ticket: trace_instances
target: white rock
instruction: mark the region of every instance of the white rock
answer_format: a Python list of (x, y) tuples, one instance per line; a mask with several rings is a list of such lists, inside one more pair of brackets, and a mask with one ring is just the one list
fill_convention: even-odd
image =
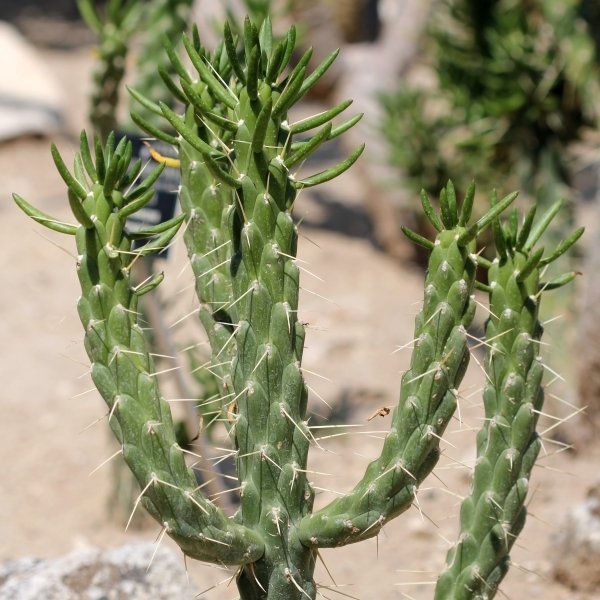
[(555, 578), (574, 589), (582, 591), (597, 591), (600, 585), (600, 479), (594, 486), (589, 492), (587, 499), (582, 503), (572, 508), (567, 515), (565, 521), (559, 529), (555, 537), (553, 568)]
[(112, 600), (126, 598), (130, 600), (171, 600), (175, 598), (183, 600), (198, 598), (197, 591), (188, 583), (182, 559), (165, 547), (159, 547), (152, 561), (156, 545), (145, 542), (130, 544), (108, 551), (86, 548), (54, 560), (38, 560), (31, 558), (24, 558), (0, 564), (0, 600)]
[(14, 27), (7, 23), (0, 21), (0, 140), (31, 134), (50, 134), (60, 129), (63, 121), (63, 95), (60, 87), (36, 51)]

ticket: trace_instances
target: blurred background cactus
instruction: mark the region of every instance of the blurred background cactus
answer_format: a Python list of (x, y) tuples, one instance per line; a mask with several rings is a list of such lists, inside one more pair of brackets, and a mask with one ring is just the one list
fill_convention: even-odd
[[(164, 41), (168, 40), (175, 45), (184, 31), (189, 27), (191, 12), (194, 4), (193, 0), (154, 0), (144, 3), (143, 17), (138, 24), (136, 33), (137, 41), (133, 58), (132, 73), (129, 83), (141, 92), (166, 103), (172, 103), (173, 99), (159, 75), (163, 72), (163, 78), (170, 75), (171, 66), (164, 50)], [(122, 128), (128, 131), (137, 131), (135, 124), (129, 120), (131, 110), (133, 106), (130, 100), (126, 114), (127, 120)], [(153, 118), (148, 114), (144, 114), (144, 109), (140, 108), (146, 118)]]
[[(380, 125), (388, 144), (390, 161), (398, 170), (399, 180), (415, 193), (423, 186), (432, 196), (451, 176), (458, 190), (464, 191), (473, 176), (481, 189), (489, 193), (495, 185), (504, 193), (514, 188), (521, 189), (520, 206), (525, 210), (533, 204), (547, 208), (559, 198), (567, 198), (566, 207), (553, 229), (546, 234), (544, 244), (555, 245), (577, 222), (578, 202), (583, 194), (577, 189), (576, 176), (590, 156), (580, 152), (585, 143), (594, 145), (593, 132), (598, 127), (600, 114), (600, 73), (594, 41), (593, 10), (578, 0), (536, 0), (532, 2), (456, 0), (441, 0), (436, 3), (426, 34), (422, 40), (423, 56), (413, 68), (409, 86), (403, 81), (396, 91), (380, 96), (384, 115)], [(577, 293), (571, 288), (557, 294), (544, 307), (543, 319), (562, 314), (555, 339), (572, 336), (575, 330)], [(574, 375), (578, 368), (557, 344), (550, 364), (563, 373)], [(416, 206), (404, 203), (409, 219), (416, 219), (416, 228), (427, 227)], [(569, 258), (570, 269), (581, 269), (581, 261), (576, 253)], [(490, 247), (490, 238), (481, 240), (484, 256)], [(554, 406), (556, 413), (566, 416), (567, 408)], [(475, 206), (476, 214), (486, 208)]]
[(109, 133), (117, 128), (117, 113), (121, 83), (124, 76), (129, 44), (134, 33), (139, 28), (142, 11), (142, 4), (136, 0), (111, 0), (108, 4), (104, 15), (100, 15), (95, 3), (90, 0), (78, 0), (79, 10), (86, 23), (98, 37), (99, 43), (97, 52), (98, 60), (94, 76), (94, 85), (90, 105), (90, 122), (104, 141)]
[(97, 64), (94, 76), (94, 84), (90, 101), (90, 122), (104, 141), (110, 131), (120, 129), (135, 131), (135, 126), (129, 119), (129, 111), (119, 111), (123, 80), (128, 69), (130, 78), (140, 90), (152, 94), (158, 99), (170, 100), (168, 93), (157, 74), (169, 68), (169, 63), (163, 49), (163, 39), (174, 40), (186, 29), (193, 3), (193, 0), (153, 0), (147, 3), (136, 0), (110, 0), (103, 6), (89, 0), (76, 0), (80, 13), (88, 26), (98, 37)]
[[(433, 195), (452, 175), (459, 190), (465, 190), (472, 175), (487, 192), (501, 180), (501, 191), (519, 187), (526, 203), (538, 202), (553, 203), (558, 197), (573, 197), (573, 147), (592, 128), (597, 127), (600, 114), (600, 82), (591, 31), (582, 16), (581, 3), (576, 0), (538, 0), (526, 3), (503, 0), (482, 3), (471, 0), (443, 0), (438, 2), (426, 37), (423, 41), (426, 70), (421, 72), (419, 85), (401, 85), (397, 91), (381, 97), (386, 115), (381, 127), (389, 142), (390, 158), (399, 169), (406, 184), (416, 191), (423, 186)], [(460, 164), (472, 165), (468, 173), (460, 174)]]

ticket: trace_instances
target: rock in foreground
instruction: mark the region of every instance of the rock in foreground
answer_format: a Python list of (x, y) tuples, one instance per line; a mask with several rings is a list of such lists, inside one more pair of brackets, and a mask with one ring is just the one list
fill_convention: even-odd
[(164, 600), (196, 598), (197, 591), (188, 583), (182, 558), (165, 547), (159, 547), (152, 561), (152, 556), (155, 551), (155, 545), (150, 543), (133, 543), (108, 551), (93, 549), (80, 550), (55, 560), (40, 560), (32, 558), (23, 558), (0, 564), (0, 600), (94, 600)]

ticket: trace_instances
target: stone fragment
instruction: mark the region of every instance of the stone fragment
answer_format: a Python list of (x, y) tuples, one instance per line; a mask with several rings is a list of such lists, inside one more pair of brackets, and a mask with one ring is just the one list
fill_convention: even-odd
[(554, 540), (553, 573), (557, 580), (575, 590), (588, 592), (600, 590), (600, 478), (588, 493), (588, 496), (584, 502), (572, 508), (568, 513)]
[(20, 33), (10, 24), (0, 21), (0, 141), (26, 135), (43, 135), (55, 133), (63, 127), (63, 117), (64, 98), (61, 88), (44, 63), (42, 58)]
[(181, 556), (163, 546), (157, 548), (153, 543), (141, 542), (128, 544), (115, 549), (104, 551), (95, 548), (79, 550), (57, 559), (49, 560), (40, 560), (28, 557), (6, 562), (0, 565), (0, 600), (110, 600), (171, 600), (175, 598), (183, 600), (197, 598), (197, 590), (188, 582)]

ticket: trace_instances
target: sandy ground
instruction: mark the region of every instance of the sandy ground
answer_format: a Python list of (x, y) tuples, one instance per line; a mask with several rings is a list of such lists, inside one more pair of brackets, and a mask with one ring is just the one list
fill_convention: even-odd
[[(54, 557), (83, 546), (113, 547), (133, 538), (155, 539), (160, 527), (124, 533), (124, 519), (110, 520), (106, 508), (112, 487), (110, 466), (88, 474), (115, 451), (104, 421), (86, 428), (105, 413), (103, 404), (91, 387), (75, 303), (78, 293), (70, 240), (46, 232), (20, 214), (9, 198), (15, 190), (48, 212), (67, 219), (68, 212), (60, 180), (52, 169), (47, 140), (28, 139), (0, 145), (0, 237), (3, 246), (0, 255), (0, 338), (5, 346), (0, 367), (2, 416), (0, 420), (0, 560), (23, 556)], [(350, 174), (339, 183), (326, 186), (318, 198), (304, 194), (298, 207), (306, 219), (299, 255), (324, 282), (304, 275), (301, 319), (310, 322), (304, 366), (332, 380), (309, 375), (309, 384), (331, 403), (349, 402), (352, 422), (361, 426), (355, 434), (321, 441), (326, 451), (313, 450), (309, 470), (336, 475), (314, 475), (315, 485), (339, 492), (350, 488), (358, 479), (369, 459), (377, 456), (389, 419), (366, 420), (380, 405), (394, 406), (401, 371), (408, 366), (409, 351), (391, 354), (396, 347), (411, 341), (414, 316), (422, 293), (422, 275), (379, 254), (364, 235), (366, 218)], [(474, 429), (481, 421), (477, 390), (483, 378), (474, 362), (462, 387), (461, 416), (449, 428), (442, 461), (419, 493), (419, 505), (387, 526), (377, 540), (321, 553), (339, 592), (358, 599), (431, 598), (436, 574), (441, 570), (449, 541), (456, 538), (459, 497), (468, 490), (468, 465), (474, 461)], [(512, 556), (514, 564), (502, 587), (503, 597), (554, 600), (591, 600), (600, 594), (580, 594), (553, 582), (550, 571), (554, 537), (568, 508), (581, 500), (598, 474), (599, 447), (586, 447), (584, 452), (554, 454), (559, 447), (549, 442), (532, 483), (531, 516)], [(76, 133), (84, 121), (86, 87), (72, 82), (83, 80), (91, 58), (87, 50), (45, 52), (47, 63), (64, 83), (74, 108), (69, 118), (69, 130)], [(218, 569), (187, 563), (191, 576), (201, 590), (225, 582), (204, 596), (217, 600), (237, 597), (234, 584), (226, 585), (231, 574)], [(167, 265), (166, 296), (186, 286), (186, 273), (177, 278), (184, 261), (183, 247), (176, 248)], [(333, 221), (355, 232), (354, 236), (315, 226)], [(325, 570), (319, 566), (316, 580), (331, 589), (335, 584)], [(180, 316), (193, 299), (184, 293), (175, 309)], [(73, 141), (64, 137), (58, 140), (67, 156), (74, 151)], [(318, 414), (327, 410), (315, 396), (310, 404)], [(320, 492), (317, 502), (319, 506), (332, 497), (332, 492)], [(322, 589), (324, 598), (342, 597), (335, 591)]]

